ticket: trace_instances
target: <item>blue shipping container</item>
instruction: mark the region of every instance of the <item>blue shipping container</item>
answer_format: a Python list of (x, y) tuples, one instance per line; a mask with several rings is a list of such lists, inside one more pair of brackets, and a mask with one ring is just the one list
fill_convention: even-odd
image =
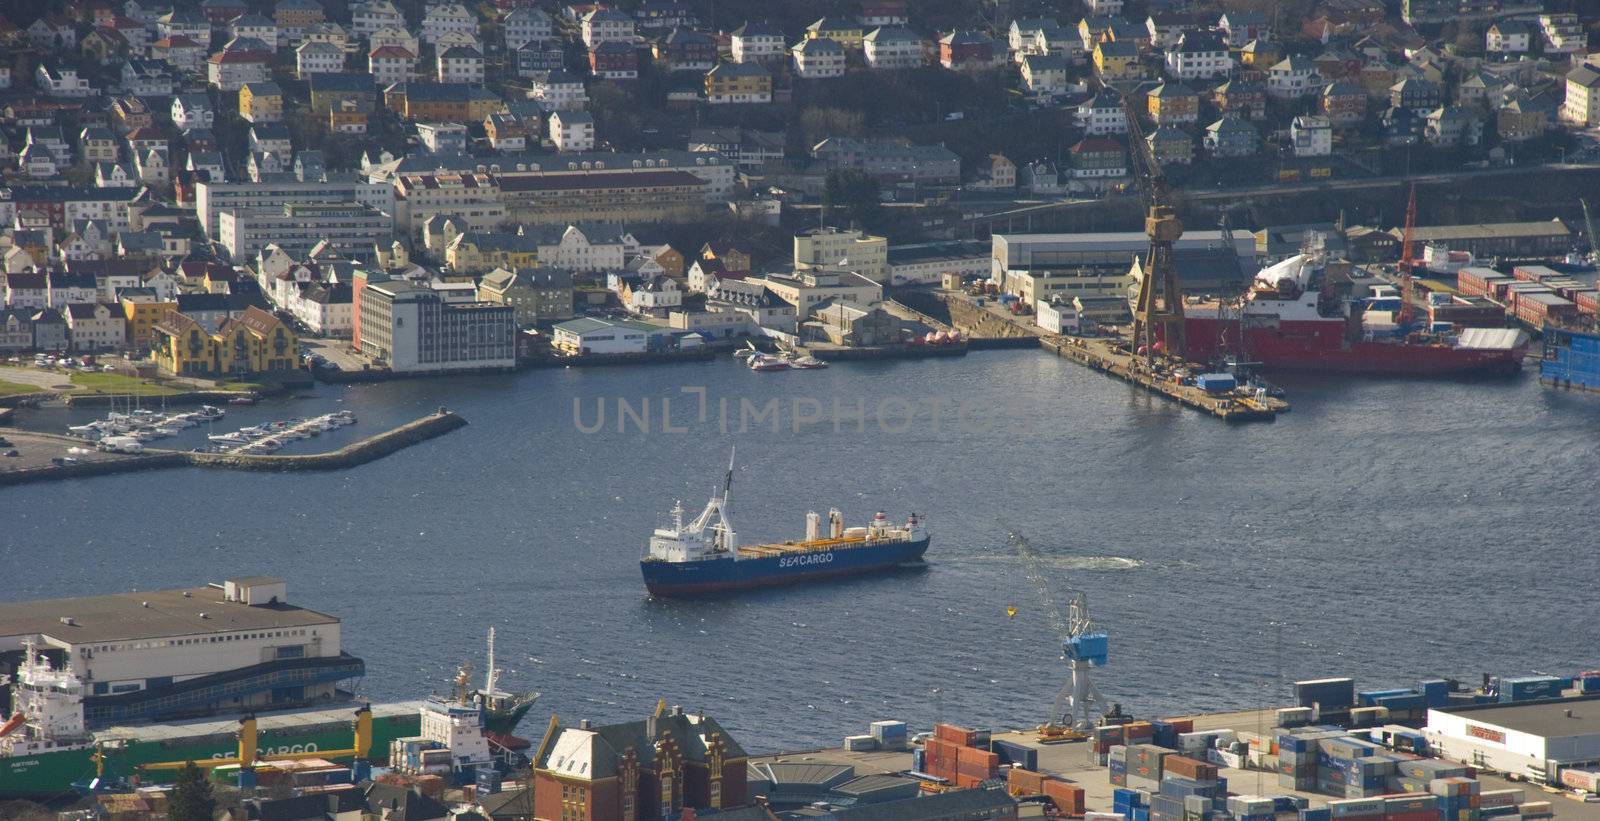
[(1413, 690), (1405, 689), (1390, 689), (1388, 690), (1375, 690), (1361, 691), (1357, 693), (1357, 700), (1360, 706), (1368, 707), (1381, 705), (1379, 699), (1389, 696), (1413, 694)]
[(1299, 811), (1299, 821), (1331, 821), (1331, 811), (1325, 807), (1317, 808), (1301, 808)]

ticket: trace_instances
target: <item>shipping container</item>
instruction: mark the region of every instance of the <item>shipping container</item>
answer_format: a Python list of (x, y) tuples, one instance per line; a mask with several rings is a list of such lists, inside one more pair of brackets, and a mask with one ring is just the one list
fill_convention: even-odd
[[(1516, 702), (1540, 699), (1559, 698), (1563, 690), (1571, 684), (1569, 679), (1550, 676), (1525, 676), (1521, 677), (1503, 677), (1497, 680), (1497, 693), (1501, 702)], [(1522, 298), (1519, 294), (1518, 304), (1522, 304)]]
[(1044, 794), (1045, 775), (1029, 769), (1013, 766), (1007, 773), (1008, 790), (1014, 795), (1040, 795)]
[(1000, 740), (991, 742), (990, 750), (999, 756), (999, 763), (1023, 767), (1032, 770), (1038, 770), (1038, 749), (1018, 743)]
[(1294, 685), (1298, 706), (1305, 707), (1313, 707), (1320, 704), (1326, 709), (1351, 706), (1354, 701), (1354, 680), (1349, 678), (1331, 678), (1325, 679), (1298, 681)]
[(944, 723), (934, 724), (934, 735), (938, 739), (962, 746), (970, 746), (977, 742), (977, 730)]
[(1600, 792), (1600, 771), (1572, 768), (1561, 768), (1559, 776), (1559, 780), (1562, 785), (1590, 792)]
[(1485, 791), (1480, 793), (1480, 809), (1500, 808), (1521, 805), (1524, 800), (1524, 789), (1505, 789), (1501, 790)]
[(1316, 808), (1303, 808), (1298, 811), (1298, 821), (1331, 821), (1332, 816), (1330, 810), (1326, 807), (1320, 807)]
[(1218, 778), (1218, 766), (1183, 756), (1172, 755), (1166, 757), (1163, 762), (1163, 771), (1199, 781), (1209, 781)]
[(1073, 816), (1083, 815), (1085, 811), (1084, 807), (1085, 795), (1083, 788), (1075, 784), (1055, 778), (1046, 778), (1043, 783), (1043, 794), (1047, 796), (1062, 814)]

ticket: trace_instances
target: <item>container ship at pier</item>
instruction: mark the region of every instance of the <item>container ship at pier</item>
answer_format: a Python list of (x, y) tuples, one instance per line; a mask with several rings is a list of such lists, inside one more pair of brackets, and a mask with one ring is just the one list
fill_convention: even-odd
[(725, 481), (696, 518), (687, 522), (681, 503), (673, 508), (669, 525), (655, 530), (640, 566), (647, 589), (653, 595), (667, 597), (699, 595), (792, 584), (888, 570), (921, 561), (931, 541), (921, 518), (913, 513), (904, 525), (891, 524), (884, 513), (878, 512), (868, 526), (846, 528), (839, 510), (830, 510), (825, 534), (818, 513), (807, 513), (807, 532), (803, 540), (740, 546), (729, 518), (733, 467), (731, 459)]
[(1368, 309), (1364, 302), (1339, 299), (1318, 290), (1323, 271), (1319, 255), (1300, 254), (1262, 270), (1240, 302), (1213, 300), (1185, 306), (1185, 354), (1194, 361), (1209, 362), (1230, 359), (1270, 369), (1415, 376), (1515, 372), (1531, 342), (1527, 334), (1515, 329), (1485, 328), (1417, 331), (1395, 322), (1395, 312)]

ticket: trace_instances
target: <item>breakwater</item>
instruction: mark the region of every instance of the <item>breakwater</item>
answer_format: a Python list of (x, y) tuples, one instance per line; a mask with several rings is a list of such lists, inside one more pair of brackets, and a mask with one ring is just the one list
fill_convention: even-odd
[[(336, 450), (323, 453), (296, 455), (233, 454), (148, 450), (142, 454), (0, 471), (0, 485), (13, 485), (39, 481), (77, 478), (182, 466), (261, 471), (329, 471), (351, 468), (377, 460), (404, 448), (443, 435), (466, 425), (466, 420), (457, 413), (442, 408), (436, 412)], [(29, 437), (57, 439), (64, 445), (84, 445), (82, 441), (59, 435), (28, 433)]]

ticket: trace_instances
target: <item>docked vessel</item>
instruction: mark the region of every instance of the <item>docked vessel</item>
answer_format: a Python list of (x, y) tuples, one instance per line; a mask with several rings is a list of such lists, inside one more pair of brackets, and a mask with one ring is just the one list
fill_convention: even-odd
[[(67, 666), (55, 666), (29, 641), (11, 688), (13, 715), (0, 725), (0, 799), (64, 797), (75, 793), (75, 787), (99, 776), (128, 778), (137, 774), (141, 766), (172, 762), (226, 758), (238, 752), (238, 718), (215, 718), (122, 725), (90, 731), (84, 716), (84, 682)], [(348, 704), (259, 713), (256, 748), (261, 756), (342, 751), (351, 748), (352, 722), (359, 704)], [(371, 705), (373, 750), (387, 751), (393, 740), (419, 734), (421, 702)]]
[(913, 513), (904, 525), (891, 524), (883, 512), (878, 512), (868, 526), (845, 528), (842, 514), (836, 509), (830, 510), (825, 534), (818, 513), (808, 512), (805, 539), (778, 543), (740, 545), (730, 519), (733, 465), (731, 456), (728, 471), (720, 489), (712, 495), (702, 513), (687, 523), (681, 502), (672, 509), (668, 526), (655, 529), (640, 565), (647, 589), (653, 595), (670, 597), (713, 593), (782, 585), (881, 571), (921, 561), (931, 541), (920, 517)]
[(1215, 300), (1185, 306), (1185, 354), (1194, 361), (1209, 362), (1231, 358), (1272, 369), (1403, 375), (1437, 375), (1479, 373), (1507, 373), (1517, 371), (1530, 342), (1528, 335), (1515, 329), (1468, 328), (1458, 332), (1422, 333), (1396, 323), (1392, 312), (1366, 310), (1363, 302), (1339, 299), (1318, 289), (1323, 274), (1320, 255), (1301, 254), (1262, 270), (1238, 304)]
[(1545, 386), (1594, 392), (1600, 392), (1600, 333), (1546, 327), (1544, 331), (1542, 355), (1540, 365), (1540, 383)]
[(471, 691), (471, 698), (482, 705), (484, 729), (502, 744), (510, 744), (512, 733), (541, 694), (534, 691), (512, 692), (500, 689), (499, 680), (501, 671), (497, 668), (495, 660), (495, 631), (492, 626), (488, 632), (488, 652), (484, 688)]

